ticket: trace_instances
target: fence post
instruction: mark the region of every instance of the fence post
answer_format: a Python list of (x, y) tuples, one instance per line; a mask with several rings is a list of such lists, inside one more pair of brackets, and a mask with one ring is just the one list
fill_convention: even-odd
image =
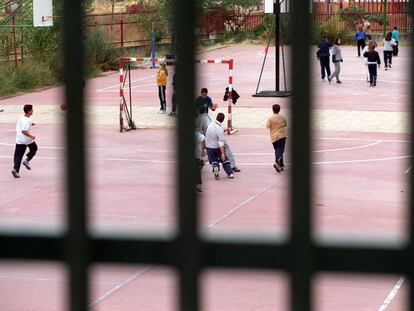
[(13, 29), (12, 31), (13, 35), (13, 42), (14, 56), (14, 60), (15, 68), (17, 69), (18, 64), (17, 51), (16, 34), (15, 20), (15, 16), (14, 15), (12, 19)]
[(124, 25), (123, 18), (121, 18), (120, 23), (120, 33), (121, 39), (120, 37), (121, 43), (121, 47), (124, 47)]
[(206, 25), (207, 39), (211, 38), (210, 37), (210, 21), (208, 13), (206, 16)]

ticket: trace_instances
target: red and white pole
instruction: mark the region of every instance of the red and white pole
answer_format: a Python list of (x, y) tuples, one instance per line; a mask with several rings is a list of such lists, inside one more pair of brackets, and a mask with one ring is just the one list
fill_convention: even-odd
[(230, 135), (237, 131), (233, 129), (232, 124), (232, 100), (233, 80), (233, 59), (229, 59), (228, 61), (229, 71), (229, 75), (228, 90), (229, 94), (228, 99), (228, 115), (227, 134)]
[(124, 101), (124, 86), (123, 88), (124, 82), (124, 76), (123, 72), (124, 60), (123, 58), (120, 58), (120, 70), (119, 68), (120, 76), (120, 81), (119, 79), (120, 85), (120, 103), (119, 110), (120, 108), (119, 116), (120, 132), (123, 132), (124, 127), (124, 123), (123, 116), (125, 102)]

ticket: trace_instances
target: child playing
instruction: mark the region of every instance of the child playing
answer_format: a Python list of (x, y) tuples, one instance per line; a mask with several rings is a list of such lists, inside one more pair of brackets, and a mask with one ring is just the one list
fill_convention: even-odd
[(166, 114), (166, 87), (167, 83), (168, 71), (165, 63), (160, 63), (160, 66), (157, 72), (156, 79), (157, 84), (158, 88), (158, 93), (160, 101), (160, 109), (158, 113), (162, 114)]
[(368, 67), (370, 78), (370, 86), (372, 87), (376, 86), (377, 76), (377, 66), (380, 67), (381, 61), (380, 63), (380, 58), (378, 53), (375, 49), (375, 45), (373, 43), (369, 49), (368, 51), (363, 54), (363, 56), (367, 58), (368, 63)]

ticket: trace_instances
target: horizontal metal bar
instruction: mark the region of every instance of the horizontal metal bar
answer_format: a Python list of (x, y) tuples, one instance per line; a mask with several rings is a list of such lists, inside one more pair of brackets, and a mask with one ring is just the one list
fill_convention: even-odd
[[(393, 249), (377, 247), (366, 247), (348, 246), (344, 247), (326, 246), (315, 246), (311, 271), (346, 272), (364, 273), (407, 274), (413, 273), (414, 269), (408, 249), (404, 248)], [(291, 259), (292, 253), (288, 243), (275, 243), (255, 241), (255, 243), (242, 241), (215, 241), (201, 241), (202, 267), (247, 268), (252, 268), (294, 271), (295, 267)], [(177, 266), (177, 260), (182, 253), (175, 239), (169, 238), (122, 239), (110, 238), (96, 238), (91, 240), (91, 262), (102, 263), (107, 262), (130, 264), (152, 264)], [(24, 259), (35, 260), (64, 261), (64, 244), (65, 240), (63, 236), (23, 234), (6, 234), (2, 232), (0, 236), (0, 259)]]
[(319, 247), (315, 249), (314, 256), (315, 260), (313, 270), (318, 271), (343, 272), (368, 273), (395, 274), (407, 274), (414, 270), (412, 259), (409, 255), (408, 248), (398, 249), (365, 248), (351, 247)]
[(0, 235), (0, 259), (21, 259), (36, 260), (59, 261), (64, 261), (65, 257), (65, 249), (64, 238), (61, 236), (38, 236), (31, 234), (24, 233), (19, 235), (5, 234)]

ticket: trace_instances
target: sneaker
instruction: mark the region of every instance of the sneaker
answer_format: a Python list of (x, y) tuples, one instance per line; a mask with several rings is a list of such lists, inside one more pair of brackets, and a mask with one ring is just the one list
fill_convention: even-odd
[(228, 174), (228, 178), (233, 179), (234, 177), (233, 173), (232, 175), (231, 173), (229, 176)]
[(388, 66), (390, 69), (392, 68), (390, 63)]
[(325, 80), (325, 78), (321, 78), (322, 82), (326, 81)]
[(281, 171), (281, 169), (278, 163), (275, 162), (273, 165), (273, 166), (278, 173), (282, 172)]
[(239, 169), (240, 168), (234, 167), (231, 169), (235, 172), (241, 172), (241, 170)]
[(219, 178), (219, 168), (218, 167), (214, 167), (213, 169), (213, 173), (216, 180), (220, 179)]
[(284, 166), (280, 166), (280, 170), (283, 171), (284, 171)]
[(332, 79), (328, 77), (328, 81), (330, 84)]
[(31, 168), (28, 161), (26, 160), (21, 163), (27, 168), (25, 169), (31, 170)]
[(11, 175), (12, 174), (14, 178), (20, 178), (20, 176), (18, 172), (14, 169), (11, 171)]
[(387, 67), (385, 67), (385, 71), (387, 71)]
[(339, 79), (336, 83), (341, 84), (342, 83)]
[(168, 115), (172, 117), (175, 117), (176, 115), (176, 113), (174, 112), (170, 112)]
[(165, 112), (161, 109), (156, 113), (161, 114), (163, 114)]
[(197, 184), (196, 187), (197, 192), (202, 192), (202, 188), (201, 184)]

